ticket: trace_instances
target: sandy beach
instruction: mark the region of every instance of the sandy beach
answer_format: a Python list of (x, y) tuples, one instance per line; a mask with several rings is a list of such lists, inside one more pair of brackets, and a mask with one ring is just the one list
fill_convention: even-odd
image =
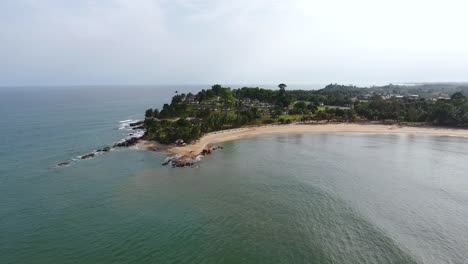
[(139, 143), (139, 148), (149, 148), (155, 150), (162, 151), (174, 154), (180, 154), (189, 157), (195, 157), (204, 149), (210, 146), (224, 142), (240, 139), (249, 138), (258, 136), (284, 134), (313, 133), (360, 133), (383, 134), (423, 134), (428, 135), (451, 136), (468, 137), (468, 129), (445, 128), (439, 127), (416, 127), (393, 125), (371, 124), (342, 123), (338, 124), (302, 124), (297, 123), (286, 125), (271, 125), (233, 129), (209, 133), (204, 136), (199, 140), (191, 144), (184, 146), (164, 146), (146, 141)]

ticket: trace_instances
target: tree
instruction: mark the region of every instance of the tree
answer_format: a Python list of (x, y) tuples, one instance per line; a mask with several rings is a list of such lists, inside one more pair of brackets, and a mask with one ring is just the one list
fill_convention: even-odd
[(222, 101), (224, 108), (227, 114), (227, 109), (233, 106), (235, 101), (235, 99), (232, 92), (229, 88), (221, 88), (220, 92), (219, 90), (219, 95)]
[(293, 109), (289, 112), (292, 114), (305, 114), (307, 111), (307, 104), (304, 102), (296, 102), (293, 107)]
[(153, 112), (153, 117), (155, 118), (159, 118), (159, 110), (158, 109), (154, 109)]
[(417, 121), (418, 117), (418, 114), (414, 106), (410, 106), (407, 111), (407, 114), (406, 119), (411, 122), (413, 122)]
[(313, 114), (318, 110), (318, 107), (313, 103), (311, 103), (307, 105), (307, 109)]
[(448, 102), (440, 101), (438, 101), (434, 106), (430, 118), (432, 120), (437, 124), (440, 125), (452, 125), (455, 123), (454, 118), (454, 106)]
[(212, 86), (212, 90), (216, 96), (220, 96), (220, 93), (223, 87), (221, 85), (217, 84), (216, 84)]
[(145, 118), (149, 118), (153, 117), (153, 109), (149, 108), (151, 109), (147, 109), (145, 112)]
[(279, 88), (284, 90), (287, 86), (286, 84), (282, 83), (278, 85)]
[(284, 84), (280, 84), (278, 87), (280, 88), (276, 99), (276, 106), (278, 107), (285, 108), (289, 107), (291, 99), (288, 95), (285, 89), (287, 86)]
[(463, 94), (462, 92), (458, 92), (454, 93), (451, 97), (451, 100), (457, 102), (464, 101), (466, 98)]
[(274, 118), (278, 118), (282, 113), (282, 110), (280, 108), (276, 107), (275, 108), (271, 108), (270, 110), (270, 114), (271, 118), (276, 119)]
[(172, 106), (168, 104), (164, 104), (162, 109), (160, 113), (159, 112), (159, 117), (162, 118), (169, 118), (173, 116), (174, 112)]
[(311, 120), (312, 120), (312, 115), (308, 114), (307, 115), (303, 115), (301, 118), (302, 123), (303, 122), (307, 122)]
[(463, 125), (467, 124), (468, 118), (467, 120), (468, 114), (468, 102), (466, 97), (460, 92), (455, 92), (451, 97), (450, 103), (452, 104), (453, 108), (452, 118), (454, 119), (454, 124), (459, 125)]

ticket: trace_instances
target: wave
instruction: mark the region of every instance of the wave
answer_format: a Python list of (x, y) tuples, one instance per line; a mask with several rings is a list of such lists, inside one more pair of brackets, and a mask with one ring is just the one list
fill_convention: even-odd
[(119, 125), (118, 129), (121, 130), (132, 130), (132, 126), (131, 128), (130, 124), (138, 122), (142, 121), (141, 120), (137, 120), (130, 119), (126, 120), (119, 121)]
[(200, 162), (204, 156), (202, 155), (198, 155), (194, 158), (194, 162)]
[(91, 159), (113, 150), (116, 148), (116, 144), (125, 142), (134, 138), (138, 138), (139, 139), (143, 137), (146, 131), (143, 129), (134, 129), (136, 125), (130, 125), (138, 122), (142, 122), (142, 120), (137, 120), (130, 119), (126, 120), (119, 121), (119, 130), (127, 130), (132, 132), (126, 134), (126, 136), (111, 146), (107, 146), (82, 155), (79, 155), (68, 160), (57, 164), (50, 168), (57, 168), (68, 167), (77, 162), (84, 160)]
[(119, 121), (119, 123), (123, 123), (132, 122), (133, 120), (132, 119), (128, 119), (128, 120)]

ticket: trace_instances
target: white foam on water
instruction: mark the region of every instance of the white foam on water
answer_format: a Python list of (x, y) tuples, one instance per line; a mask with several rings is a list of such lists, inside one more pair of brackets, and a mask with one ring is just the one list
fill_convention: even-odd
[(169, 161), (169, 163), (182, 157), (184, 155), (178, 154), (174, 154), (176, 155), (172, 155), (167, 157), (166, 158), (163, 162), (164, 163), (168, 163)]
[(199, 155), (194, 158), (194, 162), (200, 162), (201, 160), (204, 156), (203, 155)]
[(134, 120), (129, 119), (127, 120), (119, 121), (119, 123), (127, 123), (132, 121)]
[[(127, 119), (129, 120), (125, 120), (119, 121), (119, 130), (127, 130), (132, 132), (128, 133), (127, 136), (118, 142), (119, 143), (123, 142), (131, 138), (136, 137), (141, 137), (145, 134), (145, 130), (141, 129), (133, 130), (133, 127), (130, 126), (131, 123), (135, 123), (143, 120), (139, 120)], [(58, 167), (56, 168), (62, 167), (66, 167), (70, 166), (72, 162), (75, 163), (83, 160), (82, 157), (90, 154), (94, 154), (94, 156), (85, 159), (91, 159), (96, 157), (102, 155), (107, 152), (113, 151), (114, 149), (112, 146), (109, 151), (99, 151), (95, 150), (91, 152), (81, 155), (74, 157), (69, 160), (70, 164), (59, 166), (57, 165), (53, 168)]]
[(130, 125), (131, 123), (135, 123), (143, 120), (137, 120), (127, 119), (129, 120), (125, 120), (119, 121), (119, 125), (118, 129), (121, 130), (132, 130), (132, 127)]
[(133, 135), (129, 137), (142, 137), (145, 133), (145, 132), (143, 129), (142, 131), (138, 131), (134, 133), (132, 133)]
[(134, 127), (131, 127), (130, 124), (133, 123), (140, 122), (143, 120), (139, 120), (127, 119), (129, 120), (125, 120), (119, 121), (119, 130), (125, 130), (130, 132), (126, 136), (116, 143), (121, 143), (131, 138), (136, 137), (141, 137), (144, 135), (145, 131), (146, 130), (140, 129), (133, 130)]

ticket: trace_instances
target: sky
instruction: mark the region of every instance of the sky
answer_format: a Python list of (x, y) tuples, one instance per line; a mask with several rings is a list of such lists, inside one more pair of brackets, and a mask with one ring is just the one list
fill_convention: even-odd
[(257, 84), (274, 83), (315, 84), (322, 83), (365, 84), (383, 84), (399, 82), (419, 82), (468, 81), (468, 41), (466, 13), (468, 1), (464, 0), (286, 0), (116, 0), (0, 0), (0, 86), (45, 85), (176, 84), (205, 84), (222, 83)]

